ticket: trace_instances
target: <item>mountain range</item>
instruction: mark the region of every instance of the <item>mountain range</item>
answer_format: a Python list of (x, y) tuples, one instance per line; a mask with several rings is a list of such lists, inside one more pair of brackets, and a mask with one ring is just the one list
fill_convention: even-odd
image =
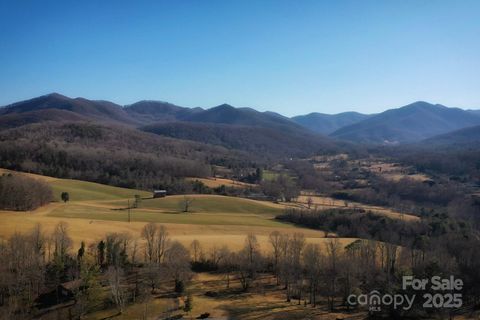
[[(25, 119), (25, 122), (38, 122), (50, 120), (50, 117), (55, 119), (64, 116), (68, 119), (78, 119), (83, 120), (87, 119), (128, 124), (132, 125), (138, 123), (120, 106), (108, 101), (104, 101), (90, 100), (82, 98), (71, 98), (55, 93), (38, 97), (28, 100), (15, 103), (4, 107), (0, 109), (0, 117), (9, 116), (16, 119)], [(7, 121), (1, 121), (3, 126), (8, 126)]]
[(390, 144), (406, 143), (417, 142), (434, 136), (443, 134), (463, 128), (480, 124), (480, 115), (457, 108), (451, 108), (441, 105), (419, 101), (403, 107), (388, 110), (356, 123), (341, 128), (332, 133), (330, 136), (340, 139), (361, 143)]
[(0, 109), (0, 130), (6, 130), (16, 128), (30, 129), (28, 125), (38, 124), (47, 126), (51, 123), (68, 122), (87, 122), (105, 126), (123, 126), (140, 131), (151, 133), (180, 140), (187, 140), (216, 145), (240, 151), (247, 151), (257, 156), (268, 156), (285, 157), (306, 156), (314, 152), (325, 151), (337, 149), (337, 145), (329, 138), (311, 131), (285, 117), (272, 112), (260, 112), (250, 108), (235, 108), (229, 105), (225, 104), (209, 109), (180, 107), (166, 102), (150, 101), (142, 101), (126, 106), (122, 106), (106, 101), (89, 100), (82, 98), (71, 98), (55, 93), (8, 105)]
[(422, 143), (431, 147), (442, 147), (446, 146), (456, 148), (474, 148), (478, 149), (480, 146), (480, 125), (476, 125), (478, 126), (469, 127), (433, 137), (422, 141)]
[(372, 116), (355, 112), (345, 112), (337, 114), (333, 114), (316, 113), (310, 113), (310, 114), (292, 117), (291, 119), (297, 123), (315, 132), (323, 134), (328, 135), (343, 127), (359, 122), (368, 118)]
[(262, 152), (290, 156), (331, 149), (349, 142), (372, 144), (396, 144), (418, 142), (440, 136), (438, 141), (451, 142), (455, 137), (464, 139), (476, 131), (458, 131), (451, 139), (445, 139), (445, 134), (469, 127), (480, 125), (480, 110), (464, 110), (420, 101), (398, 108), (390, 109), (378, 114), (368, 115), (355, 112), (346, 112), (332, 115), (319, 113), (313, 113), (289, 118), (273, 112), (260, 112), (251, 108), (236, 108), (226, 103), (209, 109), (181, 107), (167, 102), (143, 100), (127, 106), (122, 106), (108, 101), (90, 100), (83, 98), (71, 98), (54, 93), (19, 102), (0, 108), (0, 130), (16, 128), (34, 123), (59, 122), (93, 122), (105, 125), (121, 125), (152, 133), (177, 139), (194, 141), (251, 152)]

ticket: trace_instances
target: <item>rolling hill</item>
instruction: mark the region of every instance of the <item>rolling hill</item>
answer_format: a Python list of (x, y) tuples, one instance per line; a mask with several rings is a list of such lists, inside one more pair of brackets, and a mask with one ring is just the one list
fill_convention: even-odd
[(68, 111), (67, 110), (51, 109), (29, 111), (21, 113), (12, 112), (2, 115), (0, 110), (0, 130), (19, 127), (30, 124), (46, 122), (50, 121), (53, 122), (63, 122), (67, 121), (71, 122), (84, 121), (89, 121), (89, 118), (74, 112)]
[[(209, 109), (181, 107), (167, 102), (143, 100), (124, 107), (107, 101), (90, 100), (82, 98), (71, 98), (55, 93), (53, 93), (28, 100), (22, 101), (0, 108), (0, 129), (14, 128), (33, 123), (41, 123), (47, 121), (61, 122), (68, 121), (79, 121), (98, 122), (117, 125), (126, 125), (132, 127), (140, 127), (160, 123), (171, 123), (170, 127), (175, 126), (177, 122), (199, 123), (212, 125), (219, 124), (226, 126), (244, 126), (281, 131), (286, 134), (312, 139), (319, 138), (310, 131), (288, 118), (273, 112), (260, 112), (250, 108), (236, 108), (226, 103)], [(328, 139), (322, 136), (323, 140)]]
[(449, 108), (438, 104), (434, 105), (426, 102), (419, 101), (400, 108), (388, 110), (365, 120), (342, 128), (332, 133), (331, 136), (340, 139), (363, 143), (392, 144), (418, 141), (441, 134), (467, 127), (480, 124), (480, 116), (472, 115), (472, 113), (456, 108)]
[(175, 188), (175, 178), (195, 176), (204, 177), (210, 174), (210, 161), (235, 159), (237, 161), (246, 159), (245, 155), (219, 147), (164, 137), (138, 130), (132, 127), (99, 123), (73, 122), (47, 122), (26, 125), (0, 131), (0, 167), (21, 171), (32, 172), (55, 177), (84, 180), (125, 187), (150, 189), (168, 184)]
[(219, 123), (183, 122), (171, 122), (167, 123), (159, 123), (146, 126), (141, 129), (145, 131), (178, 139), (195, 141), (207, 144), (216, 145), (231, 149), (245, 151), (263, 157), (281, 157), (306, 156), (315, 152), (323, 152), (332, 151), (338, 149), (335, 143), (329, 138), (314, 134), (301, 129), (289, 128), (285, 130), (269, 127), (260, 127), (241, 125), (235, 125)]
[(125, 107), (125, 111), (133, 118), (140, 122), (147, 124), (151, 123), (160, 122), (177, 121), (185, 119), (190, 115), (204, 111), (202, 108), (188, 108), (179, 106), (166, 102), (158, 101), (144, 100)]
[(458, 130), (429, 138), (420, 142), (421, 145), (439, 147), (471, 148), (476, 148), (480, 147), (480, 125), (476, 125), (478, 126), (469, 127)]
[(57, 94), (50, 94), (0, 108), (0, 167), (58, 177), (96, 182), (122, 187), (146, 189), (157, 188), (167, 188), (173, 192), (181, 193), (191, 188), (191, 184), (183, 178), (209, 176), (211, 165), (242, 166), (262, 165), (268, 162), (338, 150), (336, 143), (330, 138), (311, 132), (287, 118), (272, 112), (261, 112), (248, 108), (235, 108), (226, 104), (206, 110), (199, 108), (185, 108), (163, 102), (143, 101), (124, 107), (105, 101), (88, 100), (83, 98), (71, 98)]
[(333, 140), (325, 136), (312, 132), (289, 119), (273, 112), (260, 112), (250, 108), (237, 108), (224, 104), (207, 110), (198, 109), (193, 112), (186, 112), (175, 108), (176, 119), (181, 121), (160, 122), (141, 127), (141, 130), (178, 139), (194, 141), (221, 146), (230, 149), (240, 150), (268, 157), (283, 157), (306, 156), (315, 152), (330, 151), (337, 148)]
[(202, 112), (198, 112), (187, 117), (183, 120), (191, 122), (210, 123), (233, 125), (238, 125), (286, 130), (290, 132), (293, 131), (306, 131), (304, 128), (287, 118), (272, 112), (260, 112), (250, 108), (236, 108), (227, 104), (223, 104), (216, 107), (211, 108)]
[[(114, 131), (134, 137), (142, 131), (179, 140), (188, 140), (253, 154), (262, 157), (287, 157), (306, 156), (316, 153), (334, 151), (344, 147), (338, 140), (364, 143), (389, 144), (417, 142), (438, 135), (475, 125), (480, 125), (480, 114), (474, 110), (467, 111), (419, 101), (403, 107), (389, 110), (375, 115), (366, 115), (354, 112), (347, 112), (334, 115), (315, 113), (289, 118), (273, 112), (260, 112), (251, 108), (237, 108), (227, 104), (223, 104), (209, 109), (181, 107), (167, 102), (143, 100), (124, 107), (111, 102), (68, 97), (55, 93), (23, 101), (0, 108), (0, 130), (16, 129), (33, 124), (87, 123), (110, 127), (116, 127)], [(155, 140), (154, 145), (163, 144), (167, 140)], [(89, 137), (77, 136), (73, 140), (78, 141)], [(92, 127), (79, 129), (91, 133)], [(57, 134), (65, 134), (66, 130), (59, 130)]]
[[(300, 155), (307, 155), (324, 150), (332, 150), (335, 144), (330, 138), (314, 133), (289, 119), (274, 112), (260, 112), (250, 108), (238, 108), (225, 104), (208, 109), (196, 108), (186, 108), (165, 102), (145, 100), (123, 107), (107, 101), (99, 101), (80, 98), (71, 98), (54, 93), (12, 104), (0, 109), (0, 130), (15, 129), (34, 124), (42, 125), (47, 122), (58, 128), (57, 124), (72, 123), (87, 123), (110, 127), (115, 126), (114, 132), (118, 132), (122, 126), (122, 135), (138, 136), (143, 131), (178, 139), (196, 141), (204, 144), (217, 145), (231, 149), (251, 152), (260, 157), (270, 156), (290, 157)], [(57, 134), (67, 136), (77, 142), (90, 138), (86, 136), (72, 136), (68, 130), (58, 130)], [(78, 130), (86, 134), (99, 131), (93, 126), (84, 126)], [(163, 144), (165, 140), (157, 140), (153, 142), (152, 138), (148, 138), (153, 144)], [(95, 145), (101, 144), (101, 140), (95, 139)]]
[(327, 135), (341, 128), (361, 121), (366, 119), (370, 117), (370, 115), (367, 115), (356, 112), (347, 112), (330, 115), (332, 114), (315, 113), (317, 112), (304, 115), (298, 116), (290, 118), (295, 122), (301, 125), (306, 128), (315, 132)]
[(107, 101), (90, 100), (82, 98), (71, 98), (55, 93), (50, 94), (19, 102), (0, 108), (0, 122), (7, 122), (4, 117), (13, 117), (18, 124), (22, 124), (41, 122), (49, 120), (58, 121), (64, 117), (64, 120), (85, 120), (127, 124), (131, 125), (138, 124), (122, 107), (111, 102)]
[(40, 175), (21, 172), (0, 168), (0, 174), (16, 174), (23, 175), (46, 182), (52, 189), (55, 201), (61, 202), (61, 192), (68, 192), (70, 196), (69, 201), (89, 201), (91, 200), (100, 201), (124, 199), (133, 199), (135, 195), (139, 195), (143, 197), (151, 197), (151, 192), (139, 190), (116, 187), (103, 184), (96, 183), (79, 180), (67, 179), (63, 179)]

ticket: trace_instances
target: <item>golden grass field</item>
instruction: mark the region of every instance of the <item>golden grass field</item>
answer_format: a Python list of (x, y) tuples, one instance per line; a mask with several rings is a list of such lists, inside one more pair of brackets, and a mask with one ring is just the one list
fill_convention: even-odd
[(391, 209), (378, 206), (368, 205), (350, 201), (339, 200), (329, 197), (318, 196), (300, 195), (297, 201), (306, 207), (309, 196), (312, 200), (312, 207), (316, 207), (319, 209), (344, 208), (360, 208), (366, 210), (372, 211), (374, 213), (386, 216), (393, 219), (401, 219), (407, 221), (418, 221), (420, 218), (417, 216), (411, 214), (407, 214), (398, 212)]
[[(0, 211), (0, 238), (4, 239), (17, 232), (26, 232), (40, 222), (45, 232), (51, 232), (59, 221), (66, 221), (69, 226), (69, 233), (74, 243), (73, 251), (77, 249), (82, 241), (89, 243), (97, 242), (111, 232), (129, 233), (133, 238), (140, 239), (141, 228), (149, 221), (160, 223), (166, 227), (171, 238), (189, 247), (193, 240), (199, 240), (204, 251), (217, 247), (227, 246), (232, 250), (240, 250), (244, 245), (246, 234), (251, 233), (256, 235), (262, 252), (267, 253), (271, 250), (268, 238), (269, 234), (275, 230), (289, 234), (300, 232), (304, 234), (307, 243), (315, 243), (324, 246), (334, 239), (325, 237), (325, 232), (297, 227), (274, 219), (275, 215), (282, 212), (286, 206), (305, 207), (307, 195), (300, 196), (296, 204), (275, 203), (238, 198), (213, 195), (187, 195), (188, 199), (193, 200), (189, 213), (183, 213), (180, 205), (185, 196), (171, 196), (153, 199), (149, 192), (119, 188), (75, 180), (59, 179), (37, 175), (26, 174), (37, 179), (42, 179), (51, 185), (58, 200), (62, 191), (68, 191), (72, 200), (66, 203), (56, 201), (31, 212)], [(226, 290), (223, 275), (202, 273), (195, 275), (190, 290), (194, 298), (192, 317), (194, 318), (205, 312), (218, 319), (331, 319), (344, 318), (345, 314), (340, 310), (335, 314), (321, 308), (304, 307), (293, 300), (289, 302), (285, 302), (285, 293), (280, 286), (276, 286), (273, 277), (264, 274), (254, 287), (246, 293), (238, 294), (240, 283), (232, 279), (231, 288)], [(139, 303), (128, 306), (123, 314), (119, 316), (113, 307), (87, 315), (87, 319), (132, 319), (141, 318), (145, 312), (145, 304)], [(183, 301), (176, 301), (175, 298), (158, 296), (150, 300), (147, 307), (147, 319), (158, 319), (158, 315), (166, 315), (165, 311), (177, 303), (183, 306)], [(324, 197), (313, 197), (314, 203), (320, 207), (344, 207), (344, 202)], [(128, 202), (132, 203), (135, 195), (144, 197), (139, 207), (130, 211), (131, 222), (128, 222)], [(343, 247), (358, 239), (354, 238), (336, 238)], [(210, 290), (220, 293), (219, 297), (213, 298), (205, 296), (205, 292)], [(357, 314), (348, 313), (348, 317), (362, 317), (362, 311)], [(393, 217), (400, 217), (395, 213), (389, 213)], [(378, 213), (389, 215), (387, 211)], [(0, 169), (0, 173), (8, 172)]]
[(256, 185), (233, 180), (224, 178), (215, 178), (211, 177), (209, 178), (189, 178), (187, 179), (193, 181), (197, 180), (203, 183), (208, 187), (211, 188), (216, 188), (225, 185), (226, 187), (243, 188), (255, 187)]
[[(16, 173), (43, 180), (52, 186), (57, 201), (31, 212), (23, 212), (1, 211), (0, 238), (4, 239), (16, 232), (28, 231), (39, 223), (48, 232), (52, 231), (55, 225), (62, 220), (68, 223), (70, 234), (76, 246), (82, 241), (90, 242), (97, 241), (110, 232), (127, 232), (134, 238), (140, 238), (141, 230), (146, 223), (153, 222), (165, 225), (171, 237), (187, 246), (197, 238), (205, 248), (227, 245), (235, 251), (243, 246), (245, 236), (249, 233), (256, 234), (262, 250), (269, 250), (268, 235), (275, 230), (289, 233), (300, 232), (306, 235), (307, 242), (323, 244), (327, 241), (324, 232), (298, 227), (275, 220), (275, 215), (281, 213), (286, 206), (305, 207), (309, 196), (303, 195), (299, 197), (297, 203), (276, 203), (239, 198), (214, 195), (188, 195), (188, 200), (193, 200), (188, 213), (182, 213), (181, 206), (184, 196), (177, 195), (153, 199), (150, 192), (115, 187), (83, 181), (67, 179), (61, 179), (26, 173)], [(348, 202), (348, 207), (359, 207), (390, 217), (412, 221), (420, 218), (412, 215), (403, 214), (384, 208)], [(312, 196), (313, 205), (319, 208), (345, 208), (345, 202), (328, 197)], [(130, 222), (128, 222), (128, 203), (133, 203), (134, 195), (140, 195), (143, 199), (139, 208), (130, 210)], [(62, 191), (69, 192), (71, 201), (65, 203), (58, 201)], [(342, 245), (347, 245), (356, 239), (339, 239)], [(0, 173), (15, 173), (9, 170), (0, 169)]]
[[(239, 198), (210, 195), (188, 195), (189, 199), (193, 199), (190, 213), (181, 213), (180, 204), (184, 196), (169, 196), (155, 199), (143, 198), (140, 208), (131, 210), (131, 222), (128, 222), (127, 204), (129, 199), (132, 204), (135, 193), (145, 197), (151, 197), (149, 192), (119, 188), (93, 183), (75, 180), (59, 179), (37, 175), (22, 173), (43, 180), (52, 185), (56, 199), (63, 190), (69, 192), (71, 201), (65, 203), (57, 201), (31, 212), (23, 212), (1, 211), (0, 238), (4, 239), (17, 232), (26, 232), (40, 222), (46, 232), (51, 232), (58, 222), (63, 221), (68, 222), (70, 234), (77, 248), (81, 241), (89, 242), (98, 241), (110, 232), (127, 232), (134, 238), (140, 238), (141, 229), (148, 222), (155, 222), (165, 225), (171, 237), (188, 246), (195, 239), (199, 240), (204, 248), (226, 245), (235, 251), (243, 246), (245, 237), (248, 233), (254, 233), (257, 237), (262, 250), (269, 250), (268, 235), (275, 230), (289, 233), (300, 232), (306, 236), (307, 242), (318, 243), (326, 243), (325, 232), (297, 227), (274, 220), (275, 214), (281, 213), (285, 205)], [(341, 243), (346, 245), (356, 239), (340, 239)], [(9, 171), (2, 169), (0, 173)]]
[(428, 176), (420, 173), (410, 174), (405, 173), (408, 169), (399, 165), (399, 164), (383, 162), (379, 162), (369, 166), (365, 168), (374, 173), (380, 174), (380, 175), (389, 180), (398, 181), (406, 177), (420, 182), (424, 181), (429, 180)]

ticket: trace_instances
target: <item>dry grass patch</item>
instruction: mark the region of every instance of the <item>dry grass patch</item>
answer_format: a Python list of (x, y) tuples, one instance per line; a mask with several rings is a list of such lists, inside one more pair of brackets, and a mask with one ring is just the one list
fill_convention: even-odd
[(188, 212), (199, 213), (238, 213), (249, 214), (268, 215), (273, 216), (282, 212), (285, 207), (284, 205), (276, 204), (271, 202), (254, 200), (236, 197), (232, 197), (216, 195), (174, 195), (161, 198), (143, 200), (141, 204), (141, 208), (152, 209), (158, 209), (167, 212), (179, 212), (183, 209), (182, 204), (185, 198), (192, 201)]
[(420, 218), (414, 215), (401, 213), (388, 208), (377, 206), (363, 204), (356, 202), (340, 200), (334, 199), (330, 197), (314, 196), (302, 195), (298, 197), (297, 201), (305, 207), (307, 206), (308, 197), (312, 199), (312, 208), (322, 209), (343, 208), (358, 208), (373, 212), (374, 213), (384, 215), (390, 218), (395, 219), (401, 219), (407, 221), (418, 221)]
[[(262, 250), (269, 250), (268, 235), (275, 230), (288, 233), (300, 232), (305, 234), (307, 242), (320, 243), (325, 241), (324, 232), (302, 228), (272, 220), (254, 216), (248, 217), (243, 216), (239, 217), (230, 215), (218, 215), (176, 214), (161, 214), (149, 212), (148, 214), (159, 219), (163, 216), (169, 217), (173, 222), (156, 221), (166, 226), (172, 238), (178, 240), (187, 247), (194, 239), (198, 239), (205, 248), (218, 247), (226, 245), (232, 249), (239, 249), (243, 246), (245, 237), (249, 233), (257, 234)], [(134, 237), (140, 237), (140, 232), (146, 222), (134, 220), (130, 223), (126, 221), (126, 210), (119, 213), (111, 213), (109, 209), (102, 209), (76, 204), (69, 204), (54, 203), (38, 209), (32, 212), (22, 212), (0, 211), (0, 218), (2, 222), (0, 226), (0, 238), (6, 239), (16, 232), (28, 232), (39, 222), (46, 232), (51, 232), (59, 221), (66, 221), (69, 225), (69, 233), (73, 240), (77, 249), (81, 241), (89, 243), (103, 239), (108, 232), (125, 232), (130, 234)], [(121, 219), (103, 220), (101, 210), (106, 210), (106, 214), (121, 216)], [(95, 219), (90, 219), (84, 215), (93, 214)], [(220, 219), (224, 219), (228, 224), (220, 224)], [(200, 219), (200, 223), (191, 223), (195, 219)], [(81, 211), (76, 212), (71, 211), (74, 207)], [(354, 241), (349, 238), (344, 241)], [(185, 219), (180, 223), (179, 218)], [(78, 216), (74, 218), (66, 215)]]
[(409, 178), (421, 182), (426, 181), (431, 179), (427, 175), (419, 173), (409, 174), (410, 169), (409, 168), (396, 163), (389, 163), (381, 161), (376, 162), (362, 168), (368, 170), (373, 173), (377, 174), (387, 179), (394, 181), (398, 181), (404, 178)]
[(201, 182), (210, 188), (216, 188), (221, 186), (224, 185), (227, 187), (242, 188), (249, 188), (256, 187), (259, 185), (246, 183), (230, 179), (220, 178), (215, 178), (211, 177), (209, 178), (187, 178), (188, 180), (193, 181), (197, 180)]
[(5, 173), (9, 173), (23, 175), (36, 179), (44, 181), (52, 187), (54, 195), (56, 201), (61, 201), (61, 192), (68, 192), (70, 197), (70, 201), (101, 200), (106, 200), (125, 199), (129, 198), (133, 199), (135, 195), (139, 195), (143, 197), (148, 197), (152, 195), (152, 193), (146, 191), (116, 187), (97, 183), (71, 179), (62, 179), (28, 173), (20, 172), (4, 169), (0, 169), (0, 174)]
[[(299, 305), (295, 299), (290, 302), (286, 302), (285, 293), (280, 286), (276, 286), (274, 277), (269, 275), (261, 275), (255, 282), (252, 288), (247, 292), (240, 292), (240, 285), (237, 280), (231, 280), (229, 289), (226, 288), (225, 281), (222, 275), (201, 273), (203, 274), (197, 274), (190, 289), (193, 294), (194, 304), (194, 308), (192, 314), (195, 317), (205, 312), (210, 313), (213, 318), (222, 317), (227, 317), (227, 319), (327, 319), (333, 319), (354, 318), (361, 315), (365, 316), (365, 312), (360, 312), (347, 314), (342, 312), (328, 313), (324, 306), (319, 306), (314, 308), (310, 305), (304, 307), (303, 303)], [(213, 298), (204, 296), (207, 291), (217, 292), (218, 296)]]

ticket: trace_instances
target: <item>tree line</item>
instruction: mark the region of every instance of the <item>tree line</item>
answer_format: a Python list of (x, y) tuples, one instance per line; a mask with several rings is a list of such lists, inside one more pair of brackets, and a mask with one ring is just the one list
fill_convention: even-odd
[[(276, 218), (311, 228), (333, 232), (342, 237), (358, 237), (377, 241), (385, 246), (389, 251), (381, 253), (381, 257), (390, 256), (391, 261), (386, 264), (390, 267), (389, 291), (401, 287), (401, 277), (406, 274), (411, 273), (418, 278), (430, 278), (435, 275), (440, 276), (448, 276), (452, 275), (463, 280), (465, 284), (463, 291), (464, 304), (477, 307), (480, 302), (480, 278), (477, 271), (480, 267), (480, 258), (475, 251), (480, 245), (479, 231), (468, 221), (450, 217), (444, 213), (433, 213), (417, 221), (405, 221), (398, 219), (393, 219), (361, 210), (349, 209), (315, 210), (306, 210), (290, 209)], [(417, 311), (422, 312), (421, 306), (417, 306)], [(398, 263), (402, 259), (403, 270)], [(367, 275), (369, 270), (363, 270)]]
[(351, 190), (347, 189), (343, 190), (337, 190), (330, 193), (333, 198), (344, 200), (349, 200), (362, 203), (388, 207), (395, 209), (401, 212), (419, 215), (423, 215), (433, 210), (445, 212), (446, 207), (453, 201), (460, 198), (464, 199), (465, 188), (454, 182), (438, 179), (438, 182), (430, 181), (419, 181), (406, 176), (397, 181), (391, 180), (378, 175), (370, 175), (368, 178), (368, 186), (364, 186)]
[[(151, 223), (146, 224), (138, 235), (126, 233), (107, 233), (103, 239), (87, 244), (83, 242), (75, 249), (66, 223), (59, 222), (51, 233), (46, 233), (39, 224), (26, 234), (15, 234), (0, 244), (0, 308), (3, 318), (28, 319), (46, 310), (53, 310), (60, 303), (69, 307), (62, 309), (64, 319), (76, 319), (99, 310), (114, 308), (121, 314), (131, 304), (141, 303), (147, 306), (155, 295), (168, 293), (175, 297), (183, 297), (184, 305), (173, 305), (165, 315), (191, 310), (192, 300), (189, 289), (195, 272), (213, 272), (223, 275), (224, 290), (204, 293), (213, 297), (223, 293), (240, 295), (263, 285), (261, 279), (271, 275), (278, 289), (283, 291), (285, 301), (311, 307), (320, 307), (343, 312), (358, 309), (347, 300), (350, 295), (375, 290), (382, 292), (399, 292), (401, 276), (412, 274), (417, 277), (440, 275), (454, 275), (464, 280), (465, 286), (462, 292), (466, 306), (480, 303), (478, 268), (480, 263), (474, 249), (479, 245), (478, 238), (470, 238), (466, 232), (431, 234), (428, 228), (422, 231), (419, 225), (406, 226), (390, 221), (383, 221), (391, 234), (394, 230), (387, 224), (394, 223), (395, 227), (419, 229), (414, 232), (398, 232), (386, 241), (354, 240), (344, 243), (336, 238), (325, 238), (324, 244), (308, 243), (304, 234), (273, 231), (268, 237), (268, 251), (263, 251), (255, 234), (247, 234), (242, 249), (233, 252), (225, 245), (204, 249), (197, 239), (187, 247), (172, 239), (164, 226)], [(382, 313), (390, 317), (417, 317), (427, 315), (421, 305), (417, 303), (411, 311), (386, 309)], [(71, 296), (65, 296), (64, 288), (69, 288)], [(339, 227), (335, 228), (340, 234), (344, 231)]]
[(0, 209), (5, 210), (11, 210), (22, 211), (33, 210), (50, 202), (53, 200), (53, 193), (51, 187), (44, 182), (37, 179), (30, 178), (22, 175), (10, 174), (4, 174), (0, 176)]
[(415, 146), (401, 146), (393, 148), (379, 148), (373, 151), (377, 153), (385, 155), (397, 159), (403, 163), (414, 166), (416, 170), (430, 174), (446, 174), (452, 179), (464, 182), (469, 182), (478, 183), (480, 175), (480, 151), (472, 145), (456, 147), (450, 146), (439, 148), (435, 146), (431, 147), (425, 145), (421, 147)]

